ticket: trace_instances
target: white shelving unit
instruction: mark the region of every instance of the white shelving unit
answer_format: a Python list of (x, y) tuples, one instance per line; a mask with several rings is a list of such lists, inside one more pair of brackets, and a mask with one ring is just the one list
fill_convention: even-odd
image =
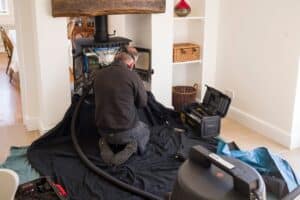
[[(205, 15), (205, 6), (206, 0), (189, 0), (188, 2), (190, 5), (192, 10), (190, 14), (186, 17), (178, 17), (174, 12), (174, 25), (173, 30), (174, 28), (173, 39), (174, 43), (183, 43), (187, 42), (190, 43), (194, 43), (200, 45), (201, 58), (199, 60), (184, 62), (173, 62), (173, 85), (193, 85), (196, 83), (201, 86), (203, 85), (202, 76), (202, 72), (203, 64), (202, 59), (205, 42), (204, 41), (204, 32), (205, 24), (207, 19)], [(174, 0), (174, 6), (180, 1), (178, 0)], [(197, 98), (200, 98), (200, 91)]]
[(193, 60), (193, 61), (179, 62), (173, 62), (173, 65), (179, 65), (194, 64), (202, 64), (202, 60)]
[(174, 20), (176, 21), (180, 21), (184, 20), (182, 21), (189, 20), (203, 20), (203, 22), (206, 18), (202, 16), (192, 16), (182, 17), (178, 17), (174, 16)]

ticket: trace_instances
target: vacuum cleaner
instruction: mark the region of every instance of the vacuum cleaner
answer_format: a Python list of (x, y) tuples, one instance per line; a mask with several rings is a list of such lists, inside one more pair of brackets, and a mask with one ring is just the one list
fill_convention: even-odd
[(255, 169), (236, 159), (223, 156), (221, 157), (209, 151), (201, 146), (196, 146), (191, 149), (188, 160), (180, 167), (175, 185), (170, 200), (180, 200), (184, 199), (191, 200), (220, 200), (218, 199), (227, 200), (266, 200), (266, 190), (264, 182), (262, 178)]
[[(241, 199), (260, 200), (265, 200), (266, 198), (265, 186), (261, 176), (252, 168), (246, 164), (232, 158), (219, 157), (200, 146), (192, 148), (188, 160), (183, 164), (179, 170), (178, 176), (172, 193), (166, 199), (175, 200), (180, 200), (184, 199), (191, 200), (215, 200), (219, 199), (228, 200)], [(92, 171), (120, 189), (149, 200), (161, 200), (165, 199), (125, 183), (110, 175), (98, 167), (91, 161), (87, 157), (82, 150), (77, 139), (76, 124), (80, 109), (85, 99), (89, 94), (91, 87), (91, 85), (80, 98), (75, 108), (71, 123), (71, 138), (75, 149), (82, 162)]]

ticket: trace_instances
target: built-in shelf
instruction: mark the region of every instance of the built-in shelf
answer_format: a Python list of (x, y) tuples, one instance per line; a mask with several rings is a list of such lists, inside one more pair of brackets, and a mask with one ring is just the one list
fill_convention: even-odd
[(193, 61), (179, 62), (173, 62), (173, 65), (177, 65), (190, 64), (196, 64), (194, 63), (199, 64), (203, 63), (202, 62), (202, 60), (193, 60)]
[[(206, 82), (206, 77), (204, 77), (207, 70), (205, 65), (203, 61), (204, 57), (201, 56), (207, 56), (207, 48), (204, 48), (204, 44), (207, 44), (205, 34), (207, 23), (211, 21), (210, 13), (212, 12), (207, 12), (206, 7), (207, 9), (209, 4), (214, 4), (215, 0), (188, 0), (189, 3), (192, 9), (190, 14), (185, 17), (178, 17), (174, 11), (172, 18), (173, 22), (173, 43), (183, 43), (188, 42), (199, 45), (201, 53), (197, 60), (190, 61), (184, 62), (173, 62), (173, 67), (172, 71), (173, 78), (172, 82), (173, 86), (178, 85), (192, 85), (196, 82), (201, 88)], [(178, 0), (174, 0), (174, 6), (180, 1)], [(197, 96), (197, 98), (201, 99), (200, 92)], [(211, 18), (214, 19), (214, 17)]]
[(176, 21), (191, 20), (204, 20), (207, 18), (202, 16), (197, 16), (183, 17), (176, 17), (175, 15), (174, 20)]

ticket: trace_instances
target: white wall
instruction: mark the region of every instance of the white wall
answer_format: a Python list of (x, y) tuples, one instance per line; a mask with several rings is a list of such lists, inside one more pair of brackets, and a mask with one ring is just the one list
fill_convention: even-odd
[(151, 19), (152, 57), (152, 64), (154, 71), (152, 82), (152, 90), (154, 94), (158, 101), (162, 102), (165, 106), (171, 107), (172, 93), (172, 82), (173, 66), (172, 62), (173, 40), (173, 14), (174, 0), (166, 0), (166, 12), (162, 14), (153, 14)]
[(48, 130), (52, 128), (61, 120), (70, 104), (71, 100), (71, 95), (68, 66), (68, 50), (67, 27), (67, 18), (52, 18), (51, 0), (35, 0), (35, 13), (37, 37), (37, 59), (39, 78), (38, 82), (39, 86), (40, 114), (40, 130)]
[(126, 37), (127, 37), (132, 40), (132, 45), (140, 47), (149, 48), (151, 48), (152, 45), (151, 40), (152, 42), (151, 27), (151, 14), (133, 14), (131, 15), (125, 15), (125, 23)]
[(15, 0), (16, 14), (17, 38), (20, 47), (19, 51), (20, 61), (20, 74), (21, 80), (22, 102), (24, 113), (25, 124), (29, 130), (34, 130), (38, 129), (42, 132), (49, 130), (61, 120), (66, 110), (70, 104), (71, 99), (68, 66), (68, 47), (66, 18), (53, 18), (51, 14), (51, 0), (29, 0), (25, 1)]
[(298, 77), (296, 91), (296, 95), (294, 109), (293, 117), (291, 141), (291, 148), (295, 148), (300, 146), (300, 56), (299, 58), (298, 71), (297, 75)]
[(125, 15), (110, 15), (108, 18), (108, 28), (109, 34), (113, 34), (114, 31), (116, 31), (116, 36), (120, 36), (121, 37), (125, 35), (126, 33), (126, 29), (125, 24), (126, 22)]
[[(166, 12), (161, 14), (150, 14), (128, 15), (125, 16), (125, 32), (123, 36), (133, 40), (132, 44), (135, 46), (150, 48), (152, 51), (152, 65), (154, 72), (152, 79), (152, 83), (151, 88), (153, 93), (158, 101), (171, 108), (172, 80), (172, 73), (173, 69), (172, 64), (173, 31), (173, 0), (166, 0)], [(124, 18), (119, 18), (119, 22), (124, 22)]]
[(8, 0), (9, 13), (7, 14), (0, 15), (0, 25), (9, 26), (10, 28), (12, 24), (13, 26), (15, 22), (13, 21), (15, 21), (14, 16), (14, 0)]
[(34, 27), (33, 5), (34, 1), (30, 0), (25, 1), (15, 0), (15, 16), (16, 22), (17, 42), (17, 46), (19, 58), (19, 68), (21, 87), (22, 107), (23, 119), (24, 123), (29, 131), (38, 129), (39, 103), (37, 74), (36, 65), (37, 67), (35, 53), (36, 49), (36, 45), (34, 37), (35, 35), (33, 31)]
[(206, 85), (212, 86), (216, 86), (216, 79), (217, 61), (217, 57), (218, 35), (219, 22), (220, 4), (221, 0), (206, 0), (205, 7), (205, 17), (206, 17), (204, 29), (204, 41), (203, 56), (202, 79), (202, 91), (201, 95), (204, 96), (205, 86)]
[(255, 0), (249, 1), (231, 0), (221, 1), (221, 10), (220, 14), (217, 68), (217, 83), (219, 87), (235, 91), (235, 98), (233, 102), (232, 116), (236, 119), (260, 132), (264, 133), (269, 137), (287, 146), (290, 146), (292, 124), (296, 90), (298, 66), (298, 61), (300, 53), (300, 17), (299, 13), (300, 7), (300, 0), (294, 0), (285, 1), (281, 0)]

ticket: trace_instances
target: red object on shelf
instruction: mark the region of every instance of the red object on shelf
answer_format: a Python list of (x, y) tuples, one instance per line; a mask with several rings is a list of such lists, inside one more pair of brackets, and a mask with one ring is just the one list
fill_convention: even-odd
[(175, 8), (178, 9), (190, 9), (190, 5), (184, 0), (181, 0), (176, 6)]
[(183, 17), (187, 16), (191, 11), (191, 6), (185, 1), (187, 0), (181, 0), (176, 4), (175, 8), (175, 12), (178, 16)]

